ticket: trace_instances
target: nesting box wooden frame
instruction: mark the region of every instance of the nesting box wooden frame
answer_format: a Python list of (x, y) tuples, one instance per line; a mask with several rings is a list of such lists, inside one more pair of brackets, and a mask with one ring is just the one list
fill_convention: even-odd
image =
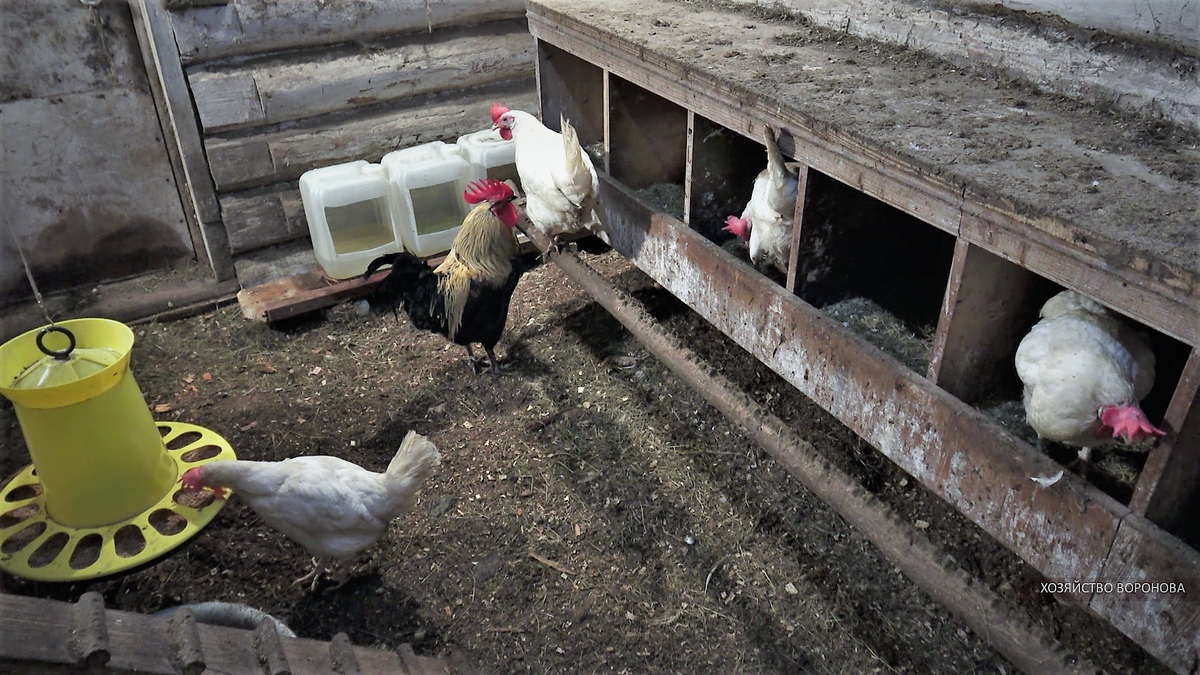
[[(1200, 554), (1175, 536), (1200, 477), (1200, 303), (1196, 272), (1130, 247), (1059, 214), (1038, 212), (1010, 195), (984, 190), (950, 166), (931, 166), (887, 149), (865, 136), (788, 104), (776, 91), (787, 78), (733, 79), (722, 75), (719, 52), (685, 61), (650, 36), (659, 30), (650, 18), (676, 15), (683, 24), (695, 19), (666, 5), (619, 13), (596, 11), (601, 3), (545, 1), (528, 3), (528, 24), (538, 43), (537, 83), (543, 121), (556, 128), (560, 113), (573, 122), (584, 145), (604, 144), (600, 209), (614, 247), (702, 316), (1053, 582), (1126, 583), (1150, 581), (1200, 584)], [(1158, 422), (1171, 433), (1151, 451), (1128, 502), (1123, 504), (1071, 473), (1047, 490), (1029, 479), (1053, 474), (1061, 467), (969, 405), (984, 383), (1012, 364), (1007, 356), (1020, 337), (1020, 319), (1058, 287), (1079, 290), (1156, 332), (1170, 354), (1159, 374), (1163, 403)], [(913, 372), (794, 295), (803, 258), (804, 219), (818, 172), (909, 215), (952, 239), (933, 347), (926, 372)], [(708, 240), (697, 215), (732, 204), (764, 163), (760, 142), (765, 124), (786, 130), (780, 150), (803, 164), (788, 278), (782, 286), (749, 268)], [(1077, 584), (1062, 596), (1103, 618), (1179, 673), (1200, 661), (1200, 606), (1182, 594), (1101, 594)], [(642, 202), (632, 190), (657, 183), (682, 184), (685, 197), (681, 221)], [(1057, 124), (1069, 112), (1043, 112), (1042, 124)], [(715, 133), (728, 132), (722, 144), (701, 142)], [(1147, 199), (1158, 188), (1146, 182)]]

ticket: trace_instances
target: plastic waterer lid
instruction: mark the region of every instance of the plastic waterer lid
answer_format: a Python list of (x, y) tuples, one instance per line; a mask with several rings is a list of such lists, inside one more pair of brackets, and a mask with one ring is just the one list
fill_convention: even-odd
[[(38, 335), (37, 342), (39, 348), (45, 355), (22, 370), (8, 386), (13, 389), (43, 389), (78, 381), (102, 371), (121, 360), (122, 354), (116, 350), (107, 348), (75, 348), (75, 340), (72, 334), (62, 328), (50, 327)], [(66, 336), (66, 345), (60, 349), (54, 349), (46, 345), (46, 337), (52, 333), (59, 333)]]
[(504, 140), (497, 129), (486, 129), (464, 135), (459, 137), (457, 144), (462, 146), (489, 147), (513, 142)]

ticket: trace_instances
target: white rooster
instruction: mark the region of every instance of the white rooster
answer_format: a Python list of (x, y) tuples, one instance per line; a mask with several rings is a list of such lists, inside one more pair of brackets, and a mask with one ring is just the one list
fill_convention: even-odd
[(311, 579), (314, 591), (325, 565), (335, 559), (344, 563), (379, 539), (392, 520), (412, 509), (420, 486), (440, 461), (438, 449), (426, 438), (410, 430), (384, 473), (376, 473), (339, 458), (328, 456), (301, 456), (275, 462), (234, 460), (207, 463), (186, 471), (179, 481), (189, 489), (211, 488), (219, 499), (226, 496), (225, 488), (231, 488), (270, 526), (299, 543), (315, 557), (313, 571), (293, 582), (298, 584)]
[(764, 126), (764, 138), (768, 154), (768, 165), (755, 179), (751, 197), (740, 218), (730, 215), (724, 230), (749, 243), (751, 263), (757, 266), (762, 260), (787, 273), (791, 247), (793, 218), (797, 199), (799, 164), (785, 162), (778, 148), (775, 130), (768, 126)]
[(1154, 386), (1155, 357), (1144, 337), (1101, 305), (1073, 291), (1063, 291), (1046, 302), (1040, 312), (1041, 319), (1022, 340), (1016, 352), (1015, 362), (1018, 375), (1024, 384), (1024, 402), (1027, 423), (1038, 433), (1040, 441), (1047, 440), (1078, 447), (1080, 461), (1090, 461), (1090, 448), (1117, 439), (1130, 443), (1165, 434), (1149, 422), (1138, 404)]
[(560, 115), (561, 133), (549, 129), (534, 116), (524, 111), (511, 110), (497, 103), (490, 108), (494, 127), (504, 140), (513, 140), (515, 145), (515, 164), (526, 196), (525, 211), (533, 226), (552, 240), (556, 249), (561, 249), (559, 236), (586, 229), (609, 243), (608, 236), (600, 229), (600, 221), (595, 209), (599, 187), (598, 178), (591, 160), (581, 147), (576, 131), (565, 118)]

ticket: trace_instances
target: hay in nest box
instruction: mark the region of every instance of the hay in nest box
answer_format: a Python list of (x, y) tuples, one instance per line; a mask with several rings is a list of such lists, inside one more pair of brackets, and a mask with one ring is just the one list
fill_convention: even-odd
[(683, 216), (685, 195), (684, 186), (671, 183), (657, 183), (647, 187), (636, 190), (635, 195), (644, 203), (669, 214), (682, 222)]
[(822, 311), (848, 328), (853, 332), (897, 359), (903, 364), (921, 375), (926, 371), (932, 343), (933, 329), (923, 330), (921, 335), (914, 331), (900, 319), (868, 298), (858, 297), (846, 299), (824, 307)]

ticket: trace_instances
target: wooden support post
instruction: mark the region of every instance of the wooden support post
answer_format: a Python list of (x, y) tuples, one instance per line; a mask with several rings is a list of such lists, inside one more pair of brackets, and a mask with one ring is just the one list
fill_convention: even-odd
[(1170, 532), (1181, 526), (1185, 510), (1195, 495), (1200, 475), (1200, 348), (1193, 348), (1166, 413), (1163, 425), (1170, 435), (1152, 450), (1140, 475), (1129, 507)]
[(1041, 304), (1054, 293), (1057, 287), (1022, 268), (959, 238), (956, 245), (929, 365), (927, 377), (948, 392), (969, 403), (976, 402), (987, 392), (998, 388), (1019, 391), (1013, 360), (1016, 348), (1023, 336), (1036, 321)]
[(786, 285), (786, 289), (792, 293), (796, 293), (799, 261), (799, 253), (803, 222), (807, 201), (809, 167), (803, 164), (799, 167), (797, 197), (793, 218), (793, 227)]
[(603, 69), (603, 76), (603, 167), (605, 173), (611, 173), (611, 102), (610, 85), (611, 75), (608, 69)]
[(135, 28), (141, 45), (151, 89), (154, 96), (168, 151), (175, 169), (177, 183), (199, 257), (210, 265), (218, 282), (235, 278), (234, 267), (203, 145), (186, 78), (180, 61), (170, 17), (160, 0), (131, 0)]
[(691, 227), (692, 219), (693, 201), (696, 189), (694, 168), (695, 158), (695, 133), (696, 115), (690, 108), (687, 112), (687, 144), (685, 160), (685, 173), (684, 186), (685, 192), (682, 223)]

